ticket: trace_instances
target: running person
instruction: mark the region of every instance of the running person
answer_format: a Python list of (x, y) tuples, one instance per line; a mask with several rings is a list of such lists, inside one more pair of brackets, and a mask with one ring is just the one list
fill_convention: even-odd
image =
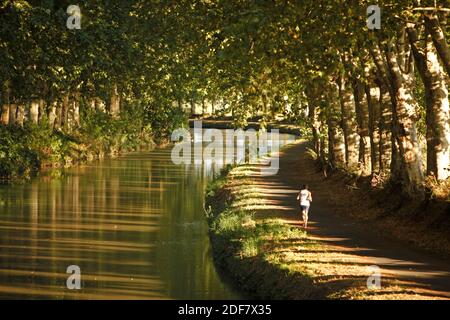
[(312, 202), (312, 195), (310, 191), (308, 189), (308, 185), (303, 185), (296, 199), (300, 201), (300, 206), (302, 214), (303, 222), (305, 230), (307, 228), (308, 218), (308, 214), (311, 202)]

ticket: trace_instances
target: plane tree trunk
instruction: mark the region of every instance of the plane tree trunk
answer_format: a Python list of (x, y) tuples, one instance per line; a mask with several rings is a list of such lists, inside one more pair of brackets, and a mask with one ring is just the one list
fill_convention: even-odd
[(351, 85), (344, 77), (341, 76), (339, 86), (339, 93), (341, 109), (342, 121), (341, 123), (344, 135), (346, 160), (346, 165), (348, 169), (355, 170), (358, 168), (359, 152), (359, 143), (358, 126), (356, 120), (356, 110), (355, 101)]
[(424, 47), (422, 47), (419, 41), (417, 29), (414, 25), (410, 24), (408, 28), (408, 34), (417, 68), (425, 88), (426, 115), (427, 133), (426, 131), (427, 149), (427, 175), (433, 175), (439, 180), (444, 180), (449, 177), (450, 159), (450, 147), (449, 102), (444, 71), (439, 62), (438, 55), (430, 34), (425, 35)]
[(394, 132), (398, 146), (400, 169), (400, 181), (405, 192), (410, 195), (417, 194), (423, 194), (423, 189), (424, 175), (422, 169), (422, 163), (421, 152), (417, 134), (416, 123), (418, 119), (417, 108), (417, 103), (413, 94), (414, 84), (414, 73), (413, 62), (407, 55), (409, 46), (406, 40), (406, 32), (400, 32), (397, 38), (397, 49), (392, 46), (386, 50), (387, 64), (391, 76), (392, 86), (395, 90), (396, 101), (394, 123)]

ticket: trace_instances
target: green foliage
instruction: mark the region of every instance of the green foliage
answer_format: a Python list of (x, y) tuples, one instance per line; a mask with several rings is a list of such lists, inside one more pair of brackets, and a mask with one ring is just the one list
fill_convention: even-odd
[(305, 236), (304, 232), (297, 228), (292, 228), (280, 221), (267, 219), (261, 222), (255, 223), (254, 212), (236, 209), (228, 207), (228, 208), (216, 215), (214, 219), (210, 222), (211, 231), (216, 235), (234, 242), (239, 246), (242, 256), (247, 257), (253, 257), (258, 255), (262, 251), (262, 246), (267, 239), (274, 241), (282, 239), (300, 238)]
[(147, 144), (151, 142), (151, 126), (144, 124), (144, 117), (142, 108), (136, 107), (128, 107), (121, 113), (120, 118), (116, 119), (106, 113), (90, 109), (85, 109), (82, 115), (82, 122), (79, 130), (79, 140), (85, 145), (89, 147), (90, 151), (97, 153), (116, 153), (122, 151), (136, 150), (142, 144)]
[(212, 228), (215, 232), (223, 235), (229, 237), (234, 237), (238, 236), (242, 234), (243, 229), (242, 225), (250, 220), (253, 220), (253, 214), (249, 213), (245, 211), (237, 211), (232, 209), (228, 209), (220, 214), (212, 223)]
[[(418, 117), (418, 119), (416, 123), (417, 127), (417, 132), (420, 137), (425, 138), (426, 136), (427, 127), (426, 120), (426, 108), (425, 93), (425, 89), (422, 81), (418, 81), (415, 83), (414, 92), (418, 105), (417, 111)], [(419, 78), (418, 74), (416, 77)]]
[[(368, 0), (351, 1), (344, 6), (332, 1), (225, 1), (180, 0), (163, 2), (138, 0), (85, 1), (81, 4), (82, 30), (68, 30), (65, 25), (69, 1), (0, 1), (0, 105), (11, 99), (15, 104), (25, 104), (32, 100), (62, 101), (61, 97), (75, 93), (85, 99), (97, 98), (109, 104), (111, 92), (117, 90), (121, 100), (128, 102), (120, 119), (111, 119), (108, 115), (91, 111), (87, 105), (81, 107), (81, 128), (79, 133), (70, 133), (78, 146), (71, 145), (63, 136), (57, 137), (46, 128), (32, 132), (41, 134), (42, 142), (36, 142), (30, 150), (38, 150), (36, 158), (62, 162), (74, 150), (82, 156), (134, 149), (151, 134), (157, 142), (166, 141), (174, 129), (187, 126), (186, 115), (182, 109), (191, 102), (198, 105), (207, 100), (227, 107), (223, 112), (232, 112), (235, 127), (245, 127), (249, 118), (258, 116), (263, 127), (281, 115), (299, 126), (303, 138), (312, 138), (312, 121), (307, 120), (306, 106), (316, 106), (319, 121), (323, 123), (316, 135), (323, 141), (327, 140), (327, 120), (335, 115), (329, 112), (330, 106), (326, 101), (337, 99), (328, 94), (330, 84), (343, 77), (374, 83), (373, 77), (379, 77), (369, 50), (379, 46), (384, 53), (387, 45), (405, 25), (405, 21), (421, 21), (423, 13), (413, 9), (417, 4), (411, 1), (384, 1), (383, 28), (376, 32), (368, 31), (366, 25)], [(423, 138), (426, 131), (423, 84), (414, 84), (419, 107), (418, 129)], [(13, 150), (2, 158), (12, 158), (21, 152)], [(315, 101), (307, 93), (312, 88)], [(434, 5), (431, 0), (422, 4)], [(366, 67), (371, 75), (365, 75)]]
[(144, 106), (144, 112), (143, 117), (144, 121), (150, 125), (154, 129), (153, 134), (155, 139), (158, 141), (164, 140), (170, 138), (171, 134), (175, 129), (184, 128), (188, 127), (188, 120), (187, 116), (184, 111), (178, 108), (174, 108), (166, 105), (159, 105), (155, 104), (148, 106)]
[(23, 174), (32, 168), (36, 168), (39, 164), (39, 154), (29, 146), (30, 141), (27, 136), (29, 130), (21, 128), (8, 128), (4, 126), (0, 126), (0, 177), (6, 177), (12, 175)]
[(10, 127), (0, 126), (0, 177), (8, 177), (22, 175), (27, 175), (38, 170), (41, 165), (47, 162), (52, 163), (59, 163), (63, 161), (68, 154), (72, 138), (60, 132), (53, 131), (44, 120), (40, 126), (28, 123), (24, 127), (14, 126)]
[(61, 166), (75, 162), (100, 157), (106, 154), (111, 154), (138, 149), (142, 145), (148, 145), (152, 143), (152, 132), (150, 127), (144, 124), (143, 108), (129, 108), (123, 112), (118, 120), (103, 112), (85, 109), (83, 113), (81, 127), (74, 131), (67, 131), (55, 130), (44, 120), (38, 125), (27, 122), (24, 127), (16, 126), (6, 126), (0, 125), (0, 177), (9, 178), (20, 176), (28, 176), (38, 170), (42, 165)]

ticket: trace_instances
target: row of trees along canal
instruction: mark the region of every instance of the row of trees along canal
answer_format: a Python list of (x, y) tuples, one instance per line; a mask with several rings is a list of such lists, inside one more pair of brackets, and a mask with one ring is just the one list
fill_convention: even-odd
[(408, 194), (422, 194), (427, 175), (436, 180), (446, 180), (450, 174), (450, 139), (448, 89), (450, 68), (450, 51), (446, 39), (449, 35), (448, 23), (449, 1), (377, 1), (382, 11), (381, 29), (368, 31), (366, 9), (373, 2), (360, 0), (310, 0), (298, 1), (284, 0), (262, 1), (247, 0), (229, 1), (224, 0), (136, 1), (88, 1), (81, 4), (82, 30), (65, 29), (67, 1), (20, 1), (1, 1), (0, 75), (2, 84), (2, 122), (22, 124), (25, 113), (29, 121), (38, 122), (42, 115), (57, 129), (71, 122), (75, 128), (79, 122), (78, 108), (107, 109), (114, 117), (119, 114), (121, 101), (139, 101), (139, 107), (146, 110), (146, 118), (156, 127), (175, 117), (178, 111), (197, 105), (225, 106), (225, 111), (231, 113), (237, 125), (244, 125), (249, 117), (259, 115), (263, 125), (282, 110), (313, 138), (316, 151), (324, 166), (351, 170), (365, 176), (382, 174), (394, 181)]

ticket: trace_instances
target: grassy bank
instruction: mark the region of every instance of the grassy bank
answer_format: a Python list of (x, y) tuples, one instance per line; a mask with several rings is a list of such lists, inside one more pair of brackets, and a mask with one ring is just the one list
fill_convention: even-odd
[[(234, 168), (228, 167), (221, 175), (208, 186), (206, 196), (206, 205), (208, 209), (209, 217), (210, 233), (213, 245), (215, 259), (224, 271), (232, 275), (242, 288), (252, 296), (263, 299), (290, 299), (323, 298), (325, 294), (312, 284), (312, 280), (308, 275), (301, 272), (294, 274), (290, 271), (288, 266), (284, 264), (271, 249), (277, 246), (284, 241), (298, 242), (311, 247), (315, 245), (313, 241), (308, 240), (305, 233), (297, 228), (293, 228), (276, 220), (269, 219), (256, 222), (254, 212), (234, 207), (235, 202), (245, 200), (244, 194), (237, 196), (233, 191), (232, 184), (238, 183), (246, 187), (247, 194), (251, 194), (251, 181), (246, 179), (244, 175), (237, 174), (245, 167)], [(246, 203), (251, 203), (255, 198), (248, 198)], [(294, 290), (298, 287), (308, 288), (306, 290)]]
[(255, 298), (268, 299), (421, 299), (436, 298), (433, 293), (414, 284), (397, 280), (387, 273), (383, 273), (382, 288), (374, 290), (367, 287), (367, 280), (371, 273), (369, 267), (371, 262), (358, 255), (338, 247), (329, 245), (321, 239), (311, 237), (295, 224), (276, 218), (276, 214), (268, 214), (264, 208), (268, 203), (252, 177), (255, 168), (249, 165), (244, 165), (226, 170), (208, 186), (206, 197), (206, 205), (214, 256), (219, 267), (236, 281), (239, 287)]
[(0, 125), (0, 179), (5, 182), (22, 178), (27, 178), (34, 175), (43, 169), (51, 167), (67, 167), (78, 163), (101, 158), (108, 155), (114, 155), (139, 149), (141, 147), (147, 147), (154, 144), (154, 134), (151, 127), (144, 124), (140, 115), (135, 113), (139, 111), (128, 110), (122, 113), (120, 118), (114, 118), (104, 112), (87, 110), (83, 113), (80, 125), (74, 129), (67, 128), (59, 129), (53, 129), (43, 118), (39, 125), (28, 122), (23, 126), (8, 126)]

